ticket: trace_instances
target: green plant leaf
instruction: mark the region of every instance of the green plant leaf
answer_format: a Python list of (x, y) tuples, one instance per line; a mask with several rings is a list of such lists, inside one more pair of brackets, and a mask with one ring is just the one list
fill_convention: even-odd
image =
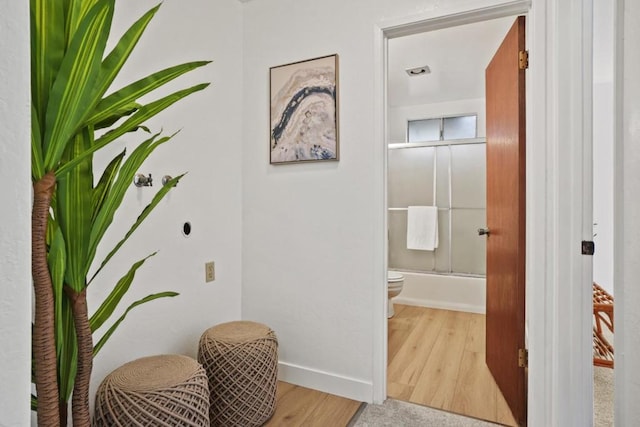
[(179, 100), (193, 93), (205, 89), (209, 84), (207, 83), (196, 85), (187, 89), (178, 91), (151, 103), (143, 106), (132, 116), (117, 128), (108, 132), (100, 138), (98, 138), (90, 149), (73, 159), (60, 166), (56, 171), (56, 177), (62, 176), (74, 167), (86, 157), (115, 140), (119, 137), (130, 131), (135, 129), (147, 120), (170, 106)]
[(77, 356), (78, 352), (76, 335), (72, 312), (70, 305), (69, 299), (64, 297), (62, 307), (62, 316), (55, 321), (61, 325), (59, 327), (65, 332), (61, 335), (56, 337), (59, 383), (60, 397), (64, 402), (69, 401), (73, 390), (77, 368)]
[(85, 117), (89, 115), (100, 99), (102, 94), (96, 94), (95, 85), (99, 77), (102, 58), (109, 33), (114, 7), (114, 0), (99, 0), (83, 18), (75, 34), (63, 59), (58, 73), (51, 89), (47, 110), (44, 137), (44, 162), (46, 171), (55, 169), (61, 158), (67, 145), (79, 128)]
[(82, 20), (86, 15), (89, 10), (93, 7), (97, 0), (65, 0), (66, 6), (66, 17), (65, 21), (66, 23), (65, 32), (67, 41), (72, 39)]
[(157, 147), (171, 138), (165, 137), (156, 140), (158, 133), (139, 145), (128, 157), (122, 166), (119, 170), (117, 177), (93, 222), (89, 243), (87, 268), (85, 275), (88, 273), (88, 267), (93, 260), (98, 245), (107, 229), (111, 223), (115, 214), (121, 203), (127, 190), (131, 187), (131, 183), (135, 174), (144, 161), (153, 151)]
[(91, 331), (94, 332), (101, 327), (104, 323), (112, 314), (123, 297), (129, 289), (132, 282), (135, 277), (136, 270), (141, 267), (147, 259), (157, 254), (157, 252), (155, 252), (133, 264), (129, 270), (118, 282), (106, 299), (102, 303), (96, 312), (91, 316), (90, 321)]
[(72, 392), (75, 375), (75, 364), (77, 352), (74, 325), (68, 300), (64, 294), (64, 278), (66, 266), (66, 251), (64, 237), (59, 227), (55, 226), (48, 256), (48, 263), (51, 274), (54, 292), (56, 351), (59, 375), (59, 389), (63, 399), (68, 400)]
[[(54, 306), (55, 319), (61, 319), (63, 307), (63, 295), (64, 279), (66, 267), (66, 247), (63, 234), (58, 226), (52, 227), (53, 231), (47, 259), (53, 286), (55, 308)], [(64, 333), (62, 322), (55, 322), (55, 333), (57, 337), (62, 337)], [(61, 351), (62, 342), (57, 342), (57, 353)]]
[(50, 213), (47, 225), (47, 232), (46, 239), (47, 245), (50, 245), (53, 240), (55, 231), (58, 226), (57, 223)]
[(212, 61), (195, 61), (174, 66), (157, 72), (135, 82), (117, 91), (103, 99), (97, 106), (95, 114), (86, 121), (91, 124), (102, 122), (119, 111), (133, 103), (146, 94), (162, 86), (172, 80), (192, 70), (210, 63)]
[(59, 29), (64, 27), (64, 18), (63, 3), (59, 1), (41, 0), (30, 0), (31, 58), (31, 86), (32, 106), (37, 117), (38, 135), (44, 133), (45, 120), (50, 91), (63, 59), (66, 47), (64, 33)]
[(106, 167), (98, 183), (94, 189), (92, 195), (92, 224), (97, 214), (102, 207), (108, 193), (112, 185), (121, 163), (127, 151), (123, 150), (120, 154), (115, 157)]
[[(93, 203), (92, 199), (93, 183), (92, 157), (88, 157), (66, 175), (58, 179), (57, 190), (58, 201), (57, 212), (57, 221), (64, 235), (67, 248), (67, 266), (65, 278), (66, 284), (78, 293), (86, 286), (86, 272), (88, 260), (87, 256), (89, 247), (93, 210)], [(84, 129), (82, 133), (76, 135), (72, 142), (67, 148), (64, 158), (73, 158), (91, 146), (93, 132), (89, 129)]]
[(103, 62), (101, 68), (99, 82), (96, 88), (97, 93), (102, 97), (107, 91), (129, 57), (149, 23), (161, 5), (159, 4), (147, 12), (130, 27), (120, 39), (115, 47), (107, 56)]
[(98, 354), (101, 349), (118, 327), (125, 318), (128, 313), (134, 308), (140, 305), (151, 301), (157, 299), (167, 297), (174, 297), (180, 294), (174, 292), (164, 292), (160, 293), (152, 294), (144, 298), (136, 301), (129, 306), (123, 314), (109, 329), (101, 338), (98, 342), (94, 347), (94, 357)]
[(38, 116), (34, 106), (32, 103), (32, 114), (31, 123), (32, 127), (31, 136), (31, 154), (32, 182), (36, 182), (42, 178), (45, 174), (44, 167), (44, 160), (42, 150), (42, 143), (40, 131), (40, 126), (38, 120)]
[(109, 253), (102, 262), (100, 266), (89, 281), (88, 284), (90, 284), (108, 262), (141, 224), (171, 189), (175, 187), (180, 180), (185, 174), (183, 174), (173, 178), (157, 192), (151, 202), (144, 208), (142, 212), (126, 234)]
[(33, 411), (37, 411), (37, 398), (35, 395), (31, 394), (31, 398), (30, 402), (31, 410)]
[[(95, 130), (107, 128), (112, 126), (118, 121), (125, 117), (131, 116), (133, 114), (138, 111), (141, 105), (136, 103), (132, 103), (124, 106), (120, 109), (114, 111), (112, 115), (99, 122), (95, 123), (94, 126)], [(135, 131), (138, 129), (136, 128), (131, 131)]]

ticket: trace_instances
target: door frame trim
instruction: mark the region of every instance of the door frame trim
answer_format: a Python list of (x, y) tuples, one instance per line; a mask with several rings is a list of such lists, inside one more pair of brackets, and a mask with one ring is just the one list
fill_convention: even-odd
[[(580, 255), (579, 246), (580, 240), (589, 240), (592, 232), (592, 201), (588, 187), (591, 183), (591, 67), (592, 33), (591, 22), (592, 0), (523, 0), (504, 2), (478, 0), (476, 8), (449, 6), (411, 17), (381, 22), (374, 27), (374, 112), (377, 125), (374, 131), (376, 174), (377, 220), (381, 236), (387, 236), (386, 187), (387, 150), (385, 144), (387, 114), (386, 93), (387, 39), (516, 14), (527, 14), (527, 44), (532, 62), (527, 77), (527, 244), (526, 279), (527, 341), (530, 355), (528, 389), (528, 425), (555, 425), (578, 426), (591, 424), (593, 413), (591, 347), (591, 258)], [(387, 333), (386, 304), (387, 239), (383, 238), (381, 247), (374, 249), (375, 265), (379, 266), (377, 286), (372, 289), (374, 306), (373, 351), (373, 403), (382, 403), (386, 398)]]

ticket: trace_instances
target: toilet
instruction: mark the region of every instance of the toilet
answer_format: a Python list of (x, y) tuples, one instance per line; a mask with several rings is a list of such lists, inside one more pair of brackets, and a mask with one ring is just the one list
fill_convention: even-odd
[(404, 276), (400, 273), (393, 271), (388, 271), (388, 299), (389, 297), (388, 306), (388, 318), (391, 318), (395, 314), (393, 306), (392, 299), (393, 298), (399, 295), (403, 288)]

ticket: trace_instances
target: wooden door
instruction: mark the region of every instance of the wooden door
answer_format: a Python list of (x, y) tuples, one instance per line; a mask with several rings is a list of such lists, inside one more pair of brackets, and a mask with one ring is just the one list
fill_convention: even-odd
[(519, 51), (525, 51), (525, 17), (518, 17), (491, 61), (486, 70), (487, 194), (487, 226), (489, 230), (487, 239), (486, 362), (519, 425), (526, 425), (526, 369), (519, 366), (519, 349), (525, 349), (525, 71), (520, 65)]

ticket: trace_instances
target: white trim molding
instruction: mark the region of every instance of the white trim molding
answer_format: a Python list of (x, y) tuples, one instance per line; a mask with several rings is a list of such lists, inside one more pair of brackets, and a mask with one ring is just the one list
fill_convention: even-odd
[(383, 29), (385, 35), (387, 39), (411, 35), (413, 34), (453, 27), (472, 23), (479, 22), (527, 13), (531, 4), (531, 0), (517, 0), (513, 1), (481, 7), (474, 9), (448, 9), (444, 8), (440, 9), (437, 15), (426, 17), (422, 19), (418, 18), (414, 21), (410, 22), (396, 23), (391, 22), (384, 24)]
[(374, 131), (374, 160), (377, 165), (373, 185), (378, 191), (373, 192), (377, 198), (376, 203), (376, 228), (379, 234), (380, 244), (373, 248), (373, 265), (378, 266), (377, 279), (372, 287), (373, 297), (373, 319), (372, 378), (373, 382), (371, 400), (375, 404), (382, 404), (387, 399), (387, 341), (388, 331), (387, 314), (388, 294), (387, 290), (388, 250), (387, 213), (387, 154), (386, 144), (387, 102), (387, 39), (384, 34), (384, 27), (374, 26), (373, 36), (374, 46), (374, 89), (374, 111), (376, 127)]
[(529, 423), (533, 426), (588, 426), (593, 422), (591, 317), (592, 313), (591, 258), (581, 254), (581, 240), (592, 240), (591, 163), (591, 90), (591, 51), (592, 41), (590, 0), (535, 0), (530, 15), (529, 36), (531, 65), (528, 82), (529, 86), (527, 188), (527, 242), (528, 257), (527, 292), (529, 363)]
[(616, 398), (615, 413), (615, 426), (637, 425), (640, 418), (640, 407), (637, 396), (640, 391), (640, 359), (638, 355), (640, 348), (640, 313), (637, 308), (640, 303), (640, 291), (638, 287), (640, 247), (638, 237), (640, 233), (640, 203), (637, 198), (640, 185), (640, 106), (638, 101), (640, 94), (640, 54), (637, 49), (640, 38), (640, 30), (637, 23), (640, 18), (640, 4), (633, 0), (616, 0), (615, 5), (615, 60), (614, 64), (615, 106), (614, 187), (614, 274), (615, 318), (615, 394)]
[(370, 401), (372, 393), (372, 383), (357, 379), (319, 370), (280, 361), (278, 364), (278, 380), (327, 393), (365, 402)]

